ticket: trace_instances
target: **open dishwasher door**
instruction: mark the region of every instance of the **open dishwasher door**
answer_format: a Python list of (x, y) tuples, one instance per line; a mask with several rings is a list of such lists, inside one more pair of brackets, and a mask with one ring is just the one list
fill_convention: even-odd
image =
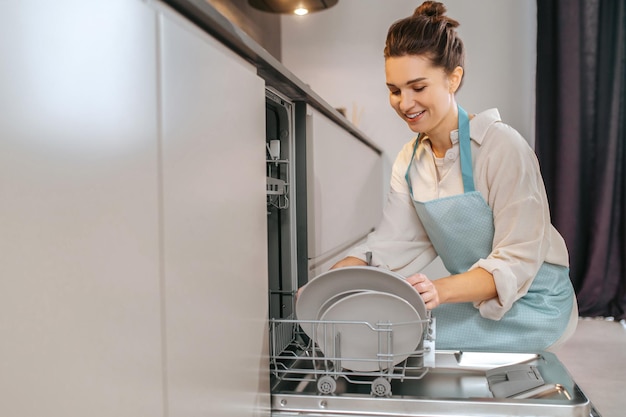
[(431, 352), (435, 359), (423, 360), (427, 357), (428, 345), (422, 352), (421, 361), (419, 351), (391, 370), (382, 368), (380, 372), (371, 372), (358, 375), (350, 371), (329, 367), (311, 340), (300, 339), (298, 333), (290, 348), (280, 354), (272, 350), (272, 417), (297, 415), (352, 416), (386, 417), (391, 416), (439, 417), (450, 416), (516, 416), (577, 417), (600, 416), (554, 354), (546, 352), (530, 353), (512, 353), (437, 351)]

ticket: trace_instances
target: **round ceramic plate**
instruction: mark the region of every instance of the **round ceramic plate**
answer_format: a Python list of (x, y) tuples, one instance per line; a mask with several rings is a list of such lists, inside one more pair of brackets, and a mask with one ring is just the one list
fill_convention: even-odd
[(316, 342), (327, 358), (341, 358), (341, 368), (363, 372), (383, 370), (400, 363), (415, 351), (421, 339), (423, 326), (415, 309), (403, 298), (388, 293), (373, 291), (363, 291), (343, 297), (328, 307), (319, 319), (324, 323), (318, 324), (316, 330)]
[[(369, 266), (354, 266), (330, 270), (314, 278), (302, 288), (296, 302), (296, 315), (298, 320), (317, 320), (320, 307), (335, 295), (349, 291), (376, 291), (389, 293), (405, 299), (417, 312), (422, 320), (426, 319), (426, 306), (420, 294), (400, 275), (388, 270)], [(311, 337), (312, 336), (304, 327), (310, 326), (302, 326), (306, 333)]]
[[(341, 292), (332, 295), (321, 304), (318, 309), (316, 314), (309, 319), (298, 319), (301, 321), (299, 323), (300, 327), (310, 338), (314, 339), (316, 326), (321, 317), (327, 308), (337, 301), (349, 295), (350, 295), (365, 291), (369, 291), (366, 289), (353, 289)], [(298, 296), (298, 301), (300, 298)]]
[(339, 300), (347, 296), (355, 294), (367, 290), (350, 290), (348, 291), (342, 292), (331, 297), (325, 302), (321, 305), (316, 316), (316, 320), (320, 320), (327, 308)]

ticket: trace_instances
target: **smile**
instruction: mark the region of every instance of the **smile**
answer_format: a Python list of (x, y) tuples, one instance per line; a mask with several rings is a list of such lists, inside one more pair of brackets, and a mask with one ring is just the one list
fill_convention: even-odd
[(405, 114), (405, 118), (406, 117), (409, 119), (414, 119), (421, 115), (426, 111), (424, 110), (417, 113), (409, 114)]

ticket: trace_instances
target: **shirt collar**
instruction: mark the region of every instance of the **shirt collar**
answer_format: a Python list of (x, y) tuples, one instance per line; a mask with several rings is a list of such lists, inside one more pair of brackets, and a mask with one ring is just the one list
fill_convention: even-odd
[[(499, 112), (497, 108), (492, 108), (477, 114), (470, 120), (470, 138), (480, 145), (482, 142), (490, 126), (494, 123), (501, 121)], [(450, 132), (450, 137), (453, 145), (458, 144), (458, 128)], [(420, 139), (420, 141), (423, 145), (426, 144), (430, 147), (430, 141), (427, 135), (423, 135)]]
[(493, 108), (484, 111), (476, 115), (470, 121), (470, 136), (476, 143), (481, 144), (490, 126), (495, 123), (501, 121), (499, 112), (497, 108)]

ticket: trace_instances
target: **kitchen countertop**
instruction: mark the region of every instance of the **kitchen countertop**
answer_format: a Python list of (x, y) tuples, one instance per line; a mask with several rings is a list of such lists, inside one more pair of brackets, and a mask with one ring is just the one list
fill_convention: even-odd
[(382, 151), (368, 137), (291, 72), (281, 63), (242, 30), (227, 19), (212, 6), (204, 0), (164, 0), (164, 2), (224, 44), (236, 53), (256, 67), (258, 75), (266, 81), (266, 85), (275, 89), (288, 97), (291, 101), (303, 101), (315, 108), (359, 140), (366, 144), (380, 154)]

